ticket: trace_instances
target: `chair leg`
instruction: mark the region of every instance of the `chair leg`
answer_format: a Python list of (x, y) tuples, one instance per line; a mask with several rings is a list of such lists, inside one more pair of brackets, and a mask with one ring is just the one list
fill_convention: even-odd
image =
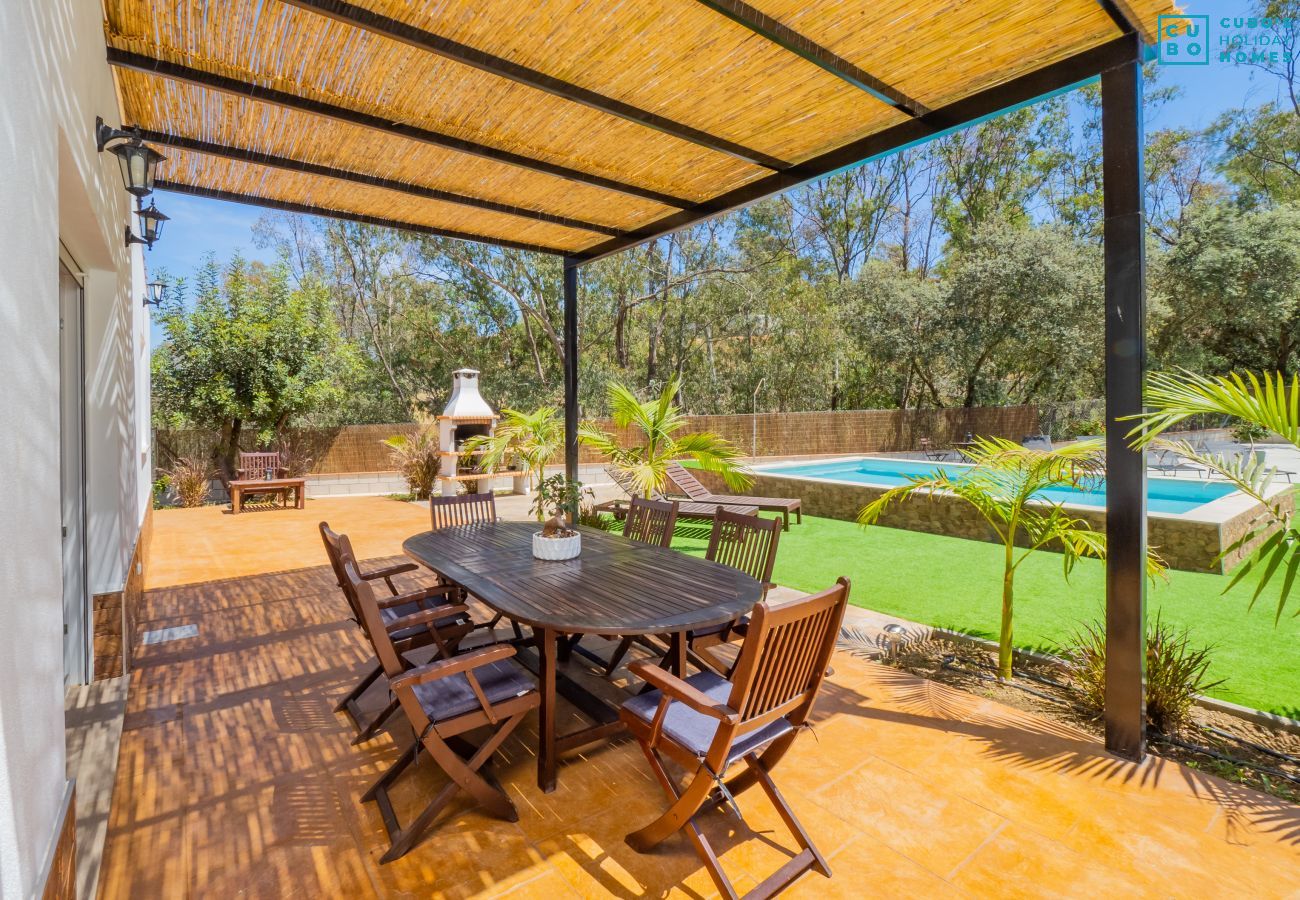
[[(523, 720), (527, 712), (520, 712), (502, 722), (496, 731), (467, 760), (458, 753), (432, 729), (421, 739), (417, 739), (399, 759), (363, 796), (364, 801), (374, 800), (378, 805), (392, 844), (381, 859), (381, 863), (388, 863), (402, 856), (412, 848), (427, 828), (458, 791), (465, 791), (491, 815), (511, 822), (519, 820), (517, 810), (501, 788), (492, 784), (478, 771)], [(451, 780), (409, 825), (402, 827), (398, 821), (388, 796), (388, 790), (396, 779), (415, 759), (421, 745)]]
[(351, 715), (350, 705), (356, 702), (364, 693), (383, 673), (382, 667), (376, 662), (371, 671), (334, 707), (334, 712), (347, 712)]
[(817, 848), (772, 780), (768, 771), (754, 754), (745, 757), (745, 763), (755, 774), (756, 778), (794, 838), (803, 850), (811, 854), (811, 869), (826, 877), (830, 877), (830, 869), (828, 863)]
[(660, 783), (675, 801), (666, 812), (646, 826), (628, 834), (624, 840), (637, 852), (647, 852), (682, 828), (707, 800), (712, 787), (712, 778), (701, 768), (683, 793), (678, 794), (656, 753), (642, 742), (642, 749)]
[(631, 648), (635, 638), (630, 636), (625, 636), (620, 641), (617, 647), (611, 656), (604, 672), (604, 678), (610, 678), (614, 672), (622, 662)]
[[(729, 900), (737, 900), (737, 895), (707, 839), (693, 821), (694, 812), (700, 808), (701, 802), (695, 802), (689, 799), (702, 790), (706, 800), (710, 778), (703, 770), (698, 771), (696, 777), (687, 788), (685, 794), (680, 793), (667, 773), (657, 752), (642, 742), (641, 747), (662, 789), (673, 803), (668, 812), (645, 828), (626, 836), (625, 841), (636, 850), (644, 853), (678, 830), (682, 830), (704, 864), (720, 894)], [(671, 817), (674, 823), (665, 835), (644, 846), (640, 844), (645, 833)], [(679, 809), (684, 812), (684, 819), (677, 819), (683, 812), (673, 813)], [(693, 802), (693, 806), (687, 812), (687, 805)]]
[(375, 737), (398, 708), (399, 704), (396, 698), (392, 698), (386, 707), (373, 718), (368, 724), (361, 728), (351, 742), (354, 747), (370, 740)]

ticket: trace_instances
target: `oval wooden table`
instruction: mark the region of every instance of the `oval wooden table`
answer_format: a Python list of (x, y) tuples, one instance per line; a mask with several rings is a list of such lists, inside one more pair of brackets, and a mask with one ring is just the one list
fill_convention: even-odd
[[(499, 522), (459, 526), (418, 534), (404, 541), (404, 552), (420, 564), (460, 585), (490, 608), (533, 630), (538, 647), (537, 671), (541, 690), (538, 784), (545, 791), (555, 790), (558, 754), (611, 736), (621, 730), (615, 708), (557, 671), (560, 635), (673, 635), (668, 663), (679, 674), (683, 673), (686, 655), (685, 632), (729, 622), (750, 611), (763, 594), (760, 582), (735, 569), (668, 549), (643, 544), (593, 528), (579, 527), (583, 536), (581, 556), (570, 561), (545, 561), (532, 558), (531, 540), (539, 525), (526, 522)], [(557, 689), (596, 725), (565, 735), (557, 735), (555, 724)]]

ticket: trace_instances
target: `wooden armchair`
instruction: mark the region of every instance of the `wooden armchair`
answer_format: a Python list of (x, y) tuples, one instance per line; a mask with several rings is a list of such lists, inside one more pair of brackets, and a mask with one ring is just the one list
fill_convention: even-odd
[(492, 493), (464, 494), (447, 497), (430, 497), (432, 531), (455, 526), (497, 522), (498, 518), (495, 506), (495, 497)]
[(674, 536), (678, 507), (676, 501), (652, 500), (635, 496), (631, 498), (624, 522), (623, 533), (628, 539), (669, 548)]
[[(850, 582), (843, 577), (827, 591), (776, 606), (761, 603), (756, 607), (737, 665), (730, 680), (706, 670), (684, 680), (646, 660), (634, 662), (631, 670), (656, 688), (625, 702), (619, 715), (637, 741), (671, 805), (657, 820), (626, 836), (627, 844), (644, 853), (682, 829), (724, 897), (737, 896), (697, 822), (698, 815), (734, 801), (734, 797), (756, 784), (761, 786), (802, 850), (754, 889), (750, 896), (771, 897), (811, 869), (829, 877), (829, 866), (774, 784), (770, 774), (807, 722), (829, 662), (847, 603)], [(686, 769), (688, 781), (681, 790), (665, 769), (664, 756)], [(745, 769), (726, 781), (728, 770), (741, 763)]]
[[(771, 579), (779, 540), (783, 526), (782, 520), (719, 510), (714, 520), (705, 558), (738, 569), (753, 577), (764, 585), (764, 592), (771, 587)], [(686, 633), (687, 646), (698, 666), (724, 674), (727, 670), (708, 649), (744, 636), (749, 617), (742, 617), (736, 621)], [(636, 639), (624, 638), (611, 657), (604, 675), (609, 678), (619, 666)]]
[[(376, 802), (392, 845), (380, 860), (385, 864), (407, 853), (448, 802), (460, 791), (464, 791), (490, 814), (508, 821), (518, 821), (517, 811), (503, 790), (478, 772), (541, 699), (534, 679), (510, 658), (516, 650), (508, 644), (491, 645), (410, 669), (383, 624), (380, 607), (367, 580), (362, 578), (351, 561), (344, 563), (345, 576), (356, 595), (362, 616), (374, 638), (377, 654), (399, 704), (417, 738), (363, 796), (363, 800)], [(394, 782), (416, 759), (422, 747), (450, 780), (413, 821), (404, 826), (400, 823), (388, 793)], [(475, 748), (461, 738), (463, 734), (491, 726), (494, 730)], [(433, 609), (405, 618), (426, 621), (441, 614)], [(451, 606), (440, 613), (466, 613), (465, 606)]]
[[(475, 626), (467, 614), (451, 613), (451, 603), (456, 597), (455, 587), (441, 584), (401, 594), (393, 581), (394, 576), (419, 569), (415, 563), (405, 563), (361, 573), (348, 537), (332, 530), (326, 522), (320, 522), (319, 528), (331, 567), (348, 603), (353, 618), (374, 648), (374, 639), (361, 612), (355, 591), (345, 574), (345, 564), (350, 562), (363, 582), (384, 581), (391, 595), (375, 601), (379, 608), (379, 619), (390, 640), (401, 653), (430, 646), (436, 646), (438, 656), (455, 654), (461, 641)], [(335, 712), (346, 713), (357, 732), (352, 744), (359, 744), (372, 738), (385, 724), (398, 707), (394, 698), (383, 711), (367, 720), (359, 705), (360, 698), (373, 683), (384, 674), (384, 667), (377, 662), (370, 671), (335, 707)], [(416, 621), (411, 618), (426, 611), (438, 611), (438, 618)]]
[(275, 451), (257, 452), (239, 452), (239, 466), (236, 472), (236, 479), (258, 481), (269, 478), (280, 478), (287, 477), (288, 471), (284, 465), (281, 453)]

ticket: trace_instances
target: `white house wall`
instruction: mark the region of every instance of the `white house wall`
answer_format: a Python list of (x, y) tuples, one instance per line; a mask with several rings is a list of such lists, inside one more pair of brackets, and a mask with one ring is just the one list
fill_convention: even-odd
[(120, 590), (127, 557), (137, 536), (146, 499), (147, 449), (141, 448), (141, 417), (148, 417), (147, 377), (138, 370), (148, 359), (138, 341), (147, 331), (132, 280), (133, 257), (121, 243), (131, 210), (113, 157), (95, 151), (91, 132), (96, 114), (117, 125), (118, 111), (111, 73), (105, 61), (101, 8), (97, 0), (3, 0), (0, 4), (0, 308), (0, 568), (0, 898), (24, 898), (36, 889), (48, 854), (65, 785), (64, 756), (61, 545), (60, 526), (58, 265), (60, 238), (86, 275), (87, 469), (91, 591)]

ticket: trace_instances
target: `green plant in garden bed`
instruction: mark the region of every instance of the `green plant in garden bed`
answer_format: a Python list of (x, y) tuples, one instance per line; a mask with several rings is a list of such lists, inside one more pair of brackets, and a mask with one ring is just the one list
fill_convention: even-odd
[(1240, 421), (1236, 428), (1249, 435), (1276, 433), (1300, 450), (1300, 376), (1247, 373), (1208, 377), (1185, 370), (1175, 372), (1155, 373), (1149, 377), (1144, 399), (1149, 411), (1133, 418), (1139, 423), (1129, 432), (1135, 447), (1164, 446), (1220, 476), (1262, 506), (1265, 512), (1243, 536), (1222, 551), (1223, 557), (1259, 540), (1259, 544), (1234, 571), (1224, 590), (1229, 590), (1253, 576), (1254, 588), (1250, 601), (1252, 607), (1270, 585), (1280, 584), (1275, 615), (1279, 621), (1300, 574), (1300, 531), (1282, 493), (1268, 497), (1276, 471), (1253, 454), (1231, 457), (1200, 450), (1187, 441), (1167, 441), (1160, 436), (1195, 415), (1216, 414), (1234, 417)]
[[(1066, 579), (1080, 557), (1105, 557), (1105, 535), (1092, 530), (1086, 521), (1069, 514), (1063, 504), (1044, 501), (1038, 495), (1047, 488), (1062, 486), (1076, 487), (1102, 477), (1104, 469), (1100, 445), (1095, 441), (1084, 441), (1047, 451), (1032, 449), (1001, 438), (976, 438), (966, 454), (973, 467), (956, 475), (940, 468), (928, 475), (909, 478), (909, 483), (886, 491), (859, 513), (859, 524), (875, 525), (892, 505), (918, 497), (931, 499), (940, 494), (951, 495), (973, 506), (994, 529), (1002, 545), (1001, 625), (999, 630), (998, 677), (1007, 681), (1013, 677), (1013, 622), (1016, 573), (1022, 563), (1036, 550), (1047, 549), (1059, 551)], [(1153, 575), (1163, 571), (1163, 564), (1153, 555), (1148, 560), (1148, 572)]]
[(426, 500), (430, 498), (434, 484), (440, 469), (441, 460), (436, 427), (427, 414), (416, 413), (417, 430), (414, 435), (393, 435), (382, 442), (388, 447), (394, 463), (407, 482), (410, 494), (417, 500)]
[[(1197, 697), (1223, 684), (1223, 679), (1214, 679), (1209, 676), (1212, 648), (1193, 645), (1187, 627), (1180, 630), (1165, 622), (1158, 611), (1153, 620), (1148, 623), (1145, 650), (1147, 720), (1157, 731), (1166, 734), (1177, 733), (1188, 721)], [(1101, 622), (1092, 622), (1082, 626), (1071, 641), (1067, 654), (1076, 665), (1074, 682), (1079, 687), (1083, 704), (1092, 713), (1099, 716), (1104, 712), (1106, 651), (1105, 625)]]
[(608, 458), (610, 463), (626, 475), (640, 494), (649, 496), (666, 489), (668, 483), (667, 464), (685, 458), (693, 459), (702, 470), (719, 473), (732, 490), (745, 490), (752, 482), (752, 477), (740, 461), (740, 453), (729, 441), (711, 432), (679, 434), (686, 420), (674, 402), (680, 387), (679, 379), (671, 379), (656, 398), (642, 403), (628, 387), (612, 382), (608, 388), (608, 400), (614, 422), (619, 429), (631, 429), (639, 441), (629, 446), (623, 446), (617, 435), (605, 432), (589, 423), (583, 423), (579, 430), (579, 440)]
[(564, 442), (563, 421), (559, 409), (553, 406), (543, 406), (531, 412), (502, 408), (501, 417), (492, 434), (472, 437), (462, 447), (463, 451), (480, 453), (477, 464), (482, 471), (494, 471), (517, 460), (528, 472), (532, 484), (538, 487), (545, 478), (545, 465), (562, 451)]

